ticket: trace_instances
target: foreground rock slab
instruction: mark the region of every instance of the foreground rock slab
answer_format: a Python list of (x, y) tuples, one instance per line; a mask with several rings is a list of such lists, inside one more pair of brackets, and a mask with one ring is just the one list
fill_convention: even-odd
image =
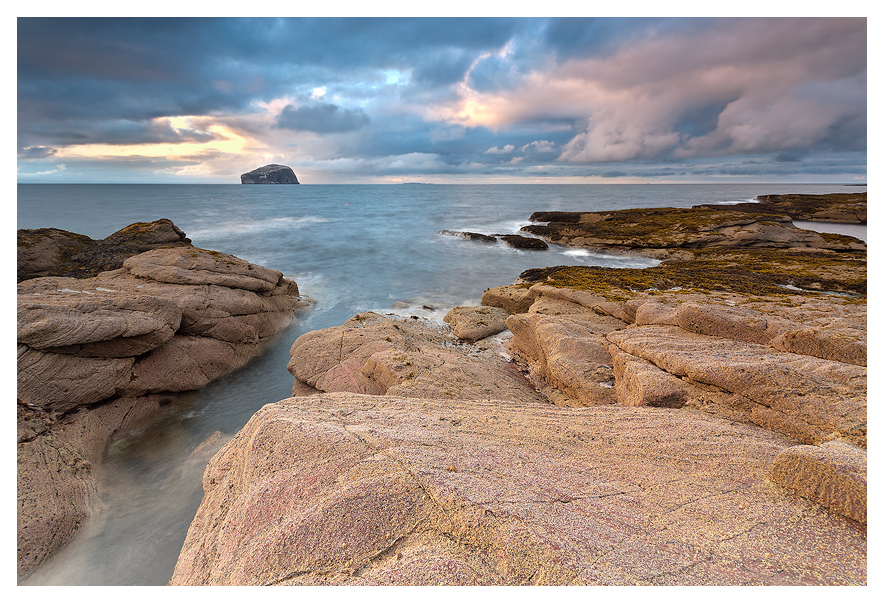
[(774, 460), (796, 442), (757, 427), (739, 424), (691, 410), (615, 407), (574, 409), (542, 404), (406, 398), (339, 393), (289, 399), (265, 406), (210, 462), (203, 479), (204, 499), (189, 530), (171, 585), (530, 585), (650, 585), (859, 584), (866, 583), (866, 527), (788, 492), (766, 478)]

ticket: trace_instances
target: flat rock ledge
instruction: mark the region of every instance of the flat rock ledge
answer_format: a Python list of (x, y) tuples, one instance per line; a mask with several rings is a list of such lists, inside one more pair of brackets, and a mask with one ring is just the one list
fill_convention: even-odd
[(288, 399), (263, 407), (210, 462), (203, 477), (204, 498), (189, 530), (170, 584), (177, 585), (861, 585), (866, 583), (866, 527), (786, 491), (767, 478), (773, 463), (795, 441), (770, 431), (691, 410), (638, 407), (566, 408), (543, 403), (423, 398), (338, 393)]
[(308, 304), (308, 299), (300, 297), (297, 285), (278, 272), (220, 253), (187, 245), (154, 249), (124, 259), (120, 268), (87, 278), (47, 276), (22, 281), (18, 286), (18, 348), (17, 379), (18, 419), (18, 575), (23, 578), (73, 537), (94, 502), (104, 446), (115, 431), (155, 412), (169, 393), (197, 389), (245, 365), (262, 348), (262, 342), (290, 324), (297, 309)]

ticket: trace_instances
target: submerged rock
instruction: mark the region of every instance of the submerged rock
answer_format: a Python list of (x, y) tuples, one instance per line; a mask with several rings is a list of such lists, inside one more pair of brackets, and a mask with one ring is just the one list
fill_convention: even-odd
[[(203, 477), (204, 498), (191, 525), (170, 583), (180, 585), (609, 585), (865, 584), (866, 580), (866, 540), (864, 527), (771, 485), (767, 473), (778, 454), (791, 446), (791, 440), (767, 431), (689, 410), (615, 407), (572, 409), (537, 403), (393, 397), (340, 393), (288, 399), (263, 407), (211, 461)], [(821, 535), (827, 546), (817, 538), (795, 539), (796, 534)]]
[(276, 164), (270, 164), (255, 169), (241, 175), (241, 184), (300, 184), (293, 170), (288, 166)]

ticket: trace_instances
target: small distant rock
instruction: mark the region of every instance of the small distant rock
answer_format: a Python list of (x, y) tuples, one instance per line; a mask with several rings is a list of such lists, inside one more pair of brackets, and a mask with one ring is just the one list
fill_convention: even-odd
[(276, 164), (270, 164), (255, 169), (241, 175), (241, 184), (300, 184), (293, 170), (288, 166)]
[(493, 236), (472, 232), (464, 232), (458, 231), (444, 230), (439, 232), (439, 234), (450, 236), (454, 236), (474, 241), (479, 241), (485, 243), (497, 243), (497, 238)]
[(509, 246), (519, 249), (526, 249), (547, 250), (549, 246), (545, 241), (536, 238), (526, 237), (519, 235), (505, 235), (501, 237)]

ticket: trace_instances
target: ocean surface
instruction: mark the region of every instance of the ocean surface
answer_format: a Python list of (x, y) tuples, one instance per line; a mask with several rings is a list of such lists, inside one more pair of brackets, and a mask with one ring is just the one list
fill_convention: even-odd
[[(558, 265), (590, 265), (642, 268), (657, 261), (552, 246), (548, 251), (522, 251), (500, 244), (490, 245), (439, 234), (443, 230), (502, 234), (517, 233), (533, 212), (545, 210), (588, 211), (650, 207), (689, 207), (696, 204), (747, 202), (762, 194), (860, 192), (867, 188), (839, 185), (751, 184), (729, 185), (315, 185), (286, 186), (196, 185), (46, 185), (17, 186), (17, 228), (55, 227), (101, 239), (134, 222), (170, 218), (198, 247), (221, 251), (276, 270), (298, 283), (301, 293), (316, 300), (247, 367), (199, 391), (177, 395), (157, 421), (134, 432), (117, 435), (106, 453), (102, 508), (83, 528), (79, 536), (24, 583), (34, 585), (163, 585), (169, 580), (190, 522), (200, 502), (202, 466), (186, 460), (195, 447), (217, 430), (233, 436), (261, 406), (290, 396), (293, 378), (286, 370), (289, 349), (296, 338), (309, 331), (341, 324), (355, 314), (369, 310), (439, 321), (452, 306), (478, 304), (485, 288), (512, 283), (525, 269)], [(802, 223), (802, 228), (844, 233), (866, 239), (866, 227)]]

